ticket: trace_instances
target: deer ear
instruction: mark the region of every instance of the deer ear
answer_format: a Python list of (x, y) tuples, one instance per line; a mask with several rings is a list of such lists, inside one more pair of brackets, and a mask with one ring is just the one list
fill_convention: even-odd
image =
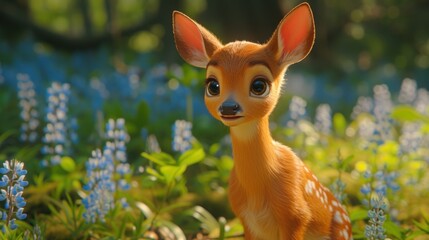
[(175, 10), (173, 13), (173, 30), (175, 41), (176, 47), (181, 57), (188, 63), (194, 66), (199, 67), (205, 68), (215, 50), (223, 46), (218, 39), (211, 33), (203, 27), (184, 14)]
[(275, 55), (281, 65), (288, 65), (299, 62), (306, 57), (312, 48), (315, 37), (315, 32), (313, 15), (310, 7), (308, 3), (302, 3), (289, 12), (282, 20), (268, 43), (268, 47)]

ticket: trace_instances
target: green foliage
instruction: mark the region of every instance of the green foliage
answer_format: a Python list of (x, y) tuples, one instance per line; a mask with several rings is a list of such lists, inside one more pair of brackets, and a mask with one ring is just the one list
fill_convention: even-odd
[(408, 105), (401, 105), (395, 107), (392, 112), (391, 115), (392, 118), (398, 121), (406, 122), (407, 121), (423, 121), (429, 124), (429, 117), (426, 115), (420, 113), (414, 108)]

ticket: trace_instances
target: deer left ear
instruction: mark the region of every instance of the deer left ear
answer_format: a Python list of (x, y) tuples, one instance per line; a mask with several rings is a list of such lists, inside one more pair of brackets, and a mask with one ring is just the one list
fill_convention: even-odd
[(296, 63), (304, 59), (311, 50), (314, 43), (315, 35), (314, 21), (311, 9), (308, 3), (302, 3), (289, 12), (282, 20), (268, 43), (268, 47), (275, 55), (281, 65), (288, 65)]
[(205, 68), (215, 50), (223, 46), (222, 45), (221, 42), (211, 33), (202, 26), (194, 21), (183, 13), (174, 10), (173, 15), (173, 30), (175, 41), (176, 46), (179, 53), (184, 60), (190, 64), (197, 67)]

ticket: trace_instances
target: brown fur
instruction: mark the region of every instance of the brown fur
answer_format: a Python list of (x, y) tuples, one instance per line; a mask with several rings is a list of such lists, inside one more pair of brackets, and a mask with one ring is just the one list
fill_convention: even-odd
[[(328, 189), (322, 185), (290, 148), (273, 140), (269, 130), (269, 116), (275, 107), (279, 98), (284, 74), (289, 65), (301, 61), (310, 51), (313, 45), (315, 32), (312, 14), (309, 5), (304, 3), (292, 10), (280, 23), (268, 43), (262, 45), (243, 41), (234, 42), (223, 46), (217, 38), (200, 25), (181, 13), (173, 12), (173, 23), (176, 45), (183, 59), (194, 66), (207, 68), (207, 78), (215, 78), (220, 84), (220, 94), (216, 96), (205, 96), (205, 103), (210, 113), (217, 119), (230, 127), (234, 162), (229, 184), (229, 198), (233, 211), (242, 222), (245, 230), (245, 239), (351, 239), (351, 225), (346, 212)], [(240, 105), (241, 109), (237, 114), (240, 118), (231, 120), (221, 115), (219, 108), (227, 99), (232, 99)], [(254, 79), (262, 76), (268, 82), (269, 92), (265, 97), (256, 97), (249, 94), (250, 86)]]

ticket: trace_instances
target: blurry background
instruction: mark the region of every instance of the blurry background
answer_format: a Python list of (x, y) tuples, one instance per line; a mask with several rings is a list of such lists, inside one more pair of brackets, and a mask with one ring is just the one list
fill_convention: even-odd
[[(301, 1), (294, 0), (268, 1), (251, 0), (183, 1), (137, 0), (15, 0), (0, 0), (0, 81), (16, 86), (16, 74), (21, 73), (29, 74), (37, 91), (43, 94), (49, 81), (69, 82), (80, 97), (90, 97), (94, 112), (106, 106), (105, 102), (126, 99), (133, 103), (143, 99), (150, 109), (150, 115), (156, 118), (173, 109), (178, 111), (177, 118), (192, 118), (192, 114), (208, 116), (201, 99), (203, 73), (199, 70), (189, 67), (180, 58), (175, 48), (172, 33), (171, 14), (173, 10), (183, 11), (217, 35), (224, 43), (243, 39), (263, 43), (269, 38), (283, 16)], [(406, 0), (316, 1), (310, 0), (316, 23), (316, 43), (309, 57), (289, 70), (285, 98), (297, 95), (307, 100), (310, 108), (320, 103), (329, 103), (334, 111), (341, 111), (348, 117), (359, 95), (372, 95), (373, 85), (387, 83), (393, 92), (398, 92), (402, 79), (408, 77), (416, 80), (418, 87), (429, 87), (429, 33), (427, 25), (429, 21), (429, 5), (426, 0)], [(192, 93), (195, 100), (183, 101)], [(107, 113), (114, 112), (109, 105)], [(287, 107), (280, 107), (284, 113)], [(288, 104), (287, 100), (280, 103)]]
[[(25, 163), (29, 185), (24, 194), (28, 204), (24, 210), (32, 227), (40, 223), (46, 239), (124, 238), (122, 233), (140, 238), (160, 226), (175, 223), (190, 237), (201, 231), (203, 217), (213, 226), (214, 238), (222, 222), (216, 217), (234, 218), (227, 206), (226, 193), (228, 177), (233, 165), (228, 129), (210, 116), (203, 103), (205, 69), (197, 69), (183, 62), (176, 51), (172, 34), (172, 10), (181, 10), (215, 34), (225, 43), (236, 40), (248, 40), (263, 43), (267, 41), (284, 15), (301, 2), (294, 0), (0, 0), (0, 161), (15, 158)], [(368, 235), (366, 223), (371, 223), (376, 230), (386, 221), (387, 235), (393, 239), (414, 239), (421, 232), (429, 233), (428, 203), (429, 123), (428, 113), (429, 99), (429, 0), (309, 0), (316, 21), (316, 43), (308, 58), (288, 69), (286, 89), (271, 117), (271, 132), (275, 139), (292, 147), (324, 183), (332, 183), (331, 188), (346, 202), (351, 214), (355, 239), (377, 239)], [(116, 191), (116, 200), (129, 200), (131, 211), (113, 211), (106, 224), (85, 223), (81, 214), (91, 208), (80, 204), (89, 192), (84, 183), (94, 182), (88, 174), (98, 158), (92, 155), (93, 150), (108, 146), (115, 125), (121, 168), (127, 170), (123, 160), (129, 163), (129, 173), (110, 175), (106, 179), (131, 181), (131, 191)], [(241, 234), (240, 224), (233, 220), (228, 222)], [(378, 216), (388, 203), (387, 217)], [(198, 205), (205, 207), (189, 211), (184, 208)], [(193, 154), (182, 152), (193, 145)], [(372, 197), (375, 193), (380, 194), (375, 205)], [(142, 152), (153, 153), (152, 157), (142, 156)], [(52, 199), (61, 203), (50, 207)], [(76, 214), (69, 214), (69, 209), (75, 209)], [(198, 215), (198, 221), (189, 220)]]

